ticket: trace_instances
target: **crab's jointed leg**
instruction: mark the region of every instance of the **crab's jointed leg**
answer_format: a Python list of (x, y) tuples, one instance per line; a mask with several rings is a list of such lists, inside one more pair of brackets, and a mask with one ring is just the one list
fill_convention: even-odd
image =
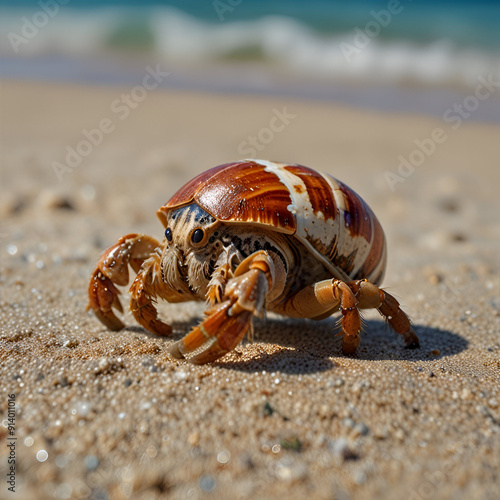
[(399, 303), (392, 295), (376, 286), (366, 280), (360, 280), (347, 283), (359, 301), (358, 308), (364, 309), (371, 308), (377, 308), (380, 313), (388, 322), (395, 332), (402, 336), (406, 347), (411, 349), (420, 347), (419, 340), (412, 327), (409, 318), (400, 307)]
[(169, 336), (172, 332), (172, 328), (157, 318), (157, 311), (155, 306), (156, 302), (156, 297), (164, 295), (163, 291), (165, 284), (161, 278), (161, 267), (160, 254), (154, 253), (144, 262), (129, 290), (131, 296), (130, 309), (138, 323), (151, 332), (161, 336)]
[(354, 295), (348, 284), (340, 280), (334, 279), (328, 279), (306, 287), (288, 299), (277, 311), (292, 317), (297, 317), (317, 319), (322, 319), (329, 316), (340, 309), (342, 313), (341, 326), (342, 324), (343, 342), (342, 349), (344, 353), (351, 353), (355, 351), (360, 342), (361, 320), (358, 309), (358, 300)]
[(345, 354), (353, 353), (360, 344), (361, 321), (359, 309), (376, 308), (386, 318), (393, 329), (403, 337), (406, 346), (410, 348), (419, 347), (419, 340), (412, 328), (409, 320), (405, 313), (400, 309), (399, 304), (394, 297), (366, 280), (362, 280), (347, 282), (335, 279), (328, 279), (306, 287), (290, 298), (277, 311), (293, 317), (320, 319), (327, 317), (340, 309), (342, 314), (341, 324), (343, 337), (342, 350)]
[(267, 296), (275, 283), (275, 266), (273, 260), (266, 251), (258, 251), (251, 255), (241, 262), (235, 270), (233, 276), (228, 282), (221, 302), (207, 311), (207, 317), (187, 335), (170, 347), (170, 353), (179, 359), (205, 345), (208, 347), (188, 360), (196, 365), (214, 361), (234, 348), (251, 328), (252, 316), (262, 317)]
[[(139, 274), (132, 286), (133, 290), (131, 306), (134, 315), (143, 326), (162, 335), (170, 334), (171, 328), (156, 320), (156, 311), (151, 303), (156, 295), (155, 290), (156, 282), (152, 271), (156, 270), (155, 265), (159, 265), (159, 256), (153, 251), (160, 245), (157, 240), (149, 236), (141, 234), (129, 234), (124, 236), (114, 245), (104, 252), (92, 276), (89, 286), (89, 303), (86, 309), (92, 309), (99, 320), (110, 329), (115, 331), (124, 328), (124, 323), (114, 314), (113, 307), (122, 312), (122, 307), (118, 298), (119, 292), (115, 285), (124, 286), (129, 283), (129, 265)], [(146, 260), (150, 263), (141, 271), (141, 267)], [(141, 309), (141, 314), (136, 309)]]

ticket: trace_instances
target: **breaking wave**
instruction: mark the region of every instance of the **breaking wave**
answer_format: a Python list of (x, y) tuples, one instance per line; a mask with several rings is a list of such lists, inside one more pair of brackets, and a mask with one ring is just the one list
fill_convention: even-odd
[[(268, 15), (256, 19), (223, 21), (202, 19), (170, 7), (154, 7), (146, 9), (116, 8), (74, 9), (61, 5), (60, 10), (43, 25), (44, 17), (34, 11), (3, 9), (0, 21), (0, 28), (7, 36), (0, 37), (0, 54), (3, 58), (23, 56), (33, 57), (61, 55), (73, 57), (122, 52), (150, 55), (170, 63), (205, 64), (213, 62), (256, 62), (309, 78), (324, 78), (333, 82), (346, 82), (460, 86), (470, 87), (476, 84), (478, 75), (490, 75), (500, 79), (500, 48), (494, 43), (488, 46), (488, 27), (482, 24), (483, 43), (474, 45), (447, 36), (420, 39), (404, 36), (404, 23), (387, 23), (386, 27), (370, 17), (355, 28), (338, 27), (329, 31), (291, 17)], [(469, 40), (478, 39), (468, 26)]]

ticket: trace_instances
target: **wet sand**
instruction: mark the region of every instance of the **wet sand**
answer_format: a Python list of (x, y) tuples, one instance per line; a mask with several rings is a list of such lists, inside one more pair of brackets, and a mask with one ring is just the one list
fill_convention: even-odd
[[(33, 499), (275, 498), (356, 499), (494, 499), (500, 487), (500, 234), (498, 190), (500, 183), (500, 125), (463, 122), (456, 130), (439, 118), (369, 112), (325, 103), (157, 90), (117, 113), (130, 88), (87, 87), (4, 81), (1, 88), (2, 180), (0, 246), (0, 381), (1, 395), (0, 498)], [(125, 313), (126, 330), (109, 332), (86, 310), (88, 278), (102, 252), (124, 234), (141, 231), (161, 239), (163, 230), (154, 212), (185, 182), (204, 169), (243, 157), (250, 146), (251, 137), (260, 137), (258, 157), (304, 164), (338, 177), (362, 195), (379, 217), (388, 237), (389, 261), (384, 285), (399, 298), (421, 340), (421, 349), (408, 351), (375, 311), (365, 313), (362, 343), (356, 356), (341, 355), (336, 317), (317, 322), (270, 317), (255, 324), (256, 341), (244, 343), (213, 365), (195, 366), (171, 358), (166, 346), (183, 336), (202, 316), (203, 304), (160, 304), (161, 316), (175, 328), (172, 340), (154, 337), (136, 324), (129, 312)], [(396, 172), (401, 159), (419, 158), (415, 141), (430, 138), (437, 127), (443, 131), (431, 154), (391, 190), (386, 171)], [(53, 162), (66, 163), (67, 146), (85, 152), (85, 133), (98, 142), (78, 164), (57, 177)], [(15, 441), (15, 494), (8, 491), (9, 454)], [(12, 436), (8, 428), (9, 395), (16, 412)], [(93, 129), (104, 124), (101, 141)]]

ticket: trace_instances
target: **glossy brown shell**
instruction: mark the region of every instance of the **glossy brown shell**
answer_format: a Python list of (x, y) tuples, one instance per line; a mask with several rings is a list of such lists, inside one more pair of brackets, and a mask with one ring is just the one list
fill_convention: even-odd
[(296, 237), (337, 277), (344, 280), (365, 278), (375, 283), (381, 282), (385, 268), (386, 251), (384, 234), (379, 222), (367, 204), (349, 187), (328, 175), (319, 173), (303, 165), (290, 165), (260, 160), (244, 160), (239, 162), (224, 164), (205, 171), (184, 185), (157, 213), (161, 221), (166, 227), (168, 212), (194, 202), (217, 219), (229, 223), (242, 223), (269, 228)]

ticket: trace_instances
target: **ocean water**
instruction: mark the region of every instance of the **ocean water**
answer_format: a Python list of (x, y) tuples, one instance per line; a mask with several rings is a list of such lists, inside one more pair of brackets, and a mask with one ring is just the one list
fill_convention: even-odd
[[(183, 88), (201, 88), (225, 91), (261, 92), (338, 99), (346, 101), (360, 99), (363, 95), (372, 102), (395, 106), (413, 96), (428, 96), (429, 109), (445, 89), (450, 97), (454, 92), (469, 92), (477, 86), (479, 77), (500, 81), (500, 1), (444, 0), (343, 0), (276, 0), (186, 0), (182, 1), (96, 0), (0, 0), (0, 76), (114, 83), (134, 81), (143, 61), (155, 61), (172, 70), (173, 76), (166, 85)], [(353, 91), (360, 86), (369, 90), (368, 94)]]

